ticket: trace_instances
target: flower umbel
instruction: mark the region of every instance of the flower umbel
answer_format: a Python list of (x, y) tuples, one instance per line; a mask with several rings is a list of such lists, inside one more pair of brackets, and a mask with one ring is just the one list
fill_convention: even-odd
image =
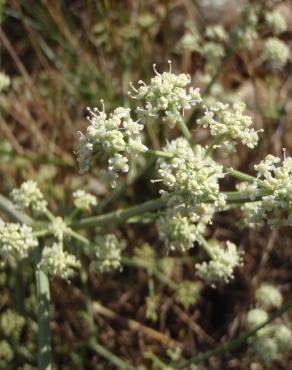
[(254, 148), (257, 144), (258, 140), (258, 135), (256, 131), (250, 127), (252, 124), (252, 118), (244, 113), (246, 107), (244, 102), (236, 102), (231, 105), (218, 102), (211, 107), (206, 108), (204, 116), (198, 120), (198, 124), (205, 128), (209, 128), (211, 135), (215, 137), (224, 136), (224, 141), (222, 145), (225, 146), (229, 144), (235, 144), (235, 141), (240, 140), (242, 143), (250, 148)]
[(114, 234), (108, 234), (104, 236), (98, 237), (97, 242), (97, 250), (96, 255), (98, 263), (98, 270), (102, 272), (106, 272), (115, 269), (121, 269), (121, 252), (125, 247), (125, 243), (122, 239), (120, 242)]
[(169, 72), (158, 73), (154, 64), (154, 69), (156, 76), (151, 79), (149, 85), (145, 84), (142, 80), (138, 82), (138, 88), (132, 87), (135, 93), (133, 97), (143, 104), (137, 108), (137, 112), (143, 122), (147, 122), (150, 119), (155, 119), (160, 118), (172, 129), (177, 123), (183, 119), (184, 110), (189, 110), (198, 104), (202, 101), (199, 90), (192, 87), (188, 88), (187, 87), (191, 82), (190, 76), (186, 74), (182, 74), (176, 75), (171, 72), (171, 64), (169, 61), (170, 67)]
[(99, 155), (106, 154), (109, 160), (109, 170), (112, 171), (116, 179), (118, 171), (128, 172), (129, 168), (128, 163), (128, 159), (137, 156), (139, 153), (147, 151), (147, 147), (142, 143), (141, 132), (143, 125), (138, 121), (134, 121), (130, 115), (130, 109), (121, 107), (116, 108), (113, 112), (108, 115), (104, 112), (104, 105), (102, 112), (95, 108), (91, 111), (88, 107), (89, 113), (88, 120), (90, 124), (87, 129), (85, 134), (80, 133), (79, 146), (79, 156), (78, 160), (80, 168), (80, 172), (84, 173), (88, 171), (94, 158)]
[(5, 223), (0, 220), (0, 254), (4, 259), (13, 261), (18, 258), (24, 258), (28, 257), (30, 253), (38, 244), (37, 240), (33, 236), (32, 228), (29, 226), (16, 223)]
[(47, 208), (47, 203), (43, 195), (38, 187), (37, 183), (31, 180), (29, 180), (21, 184), (20, 189), (15, 189), (11, 192), (11, 196), (13, 200), (17, 206), (23, 209), (27, 209), (31, 208), (32, 211), (39, 213), (45, 213)]
[(95, 196), (82, 190), (78, 190), (73, 193), (74, 204), (76, 208), (86, 211), (90, 211), (91, 207), (93, 207), (97, 205), (97, 200)]
[(75, 256), (63, 250), (63, 245), (60, 243), (55, 243), (51, 246), (44, 247), (42, 254), (41, 262), (39, 263), (39, 267), (45, 271), (52, 276), (57, 276), (63, 279), (67, 280), (75, 274), (76, 270), (81, 267), (80, 263)]
[(212, 255), (211, 260), (207, 262), (197, 263), (196, 266), (197, 271), (197, 275), (207, 282), (209, 284), (213, 286), (218, 282), (229, 282), (234, 276), (234, 269), (238, 266), (242, 266), (242, 257), (238, 252), (235, 244), (234, 244), (229, 241), (226, 242), (226, 248), (222, 244), (215, 240), (208, 241)]

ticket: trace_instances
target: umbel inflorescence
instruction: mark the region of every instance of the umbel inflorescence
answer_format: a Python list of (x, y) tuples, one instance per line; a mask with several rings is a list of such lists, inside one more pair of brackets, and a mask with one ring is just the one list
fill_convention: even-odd
[[(266, 325), (255, 333), (255, 334), (250, 340), (251, 347), (254, 353), (262, 362), (267, 363), (279, 359), (283, 353), (291, 349), (292, 343), (292, 334), (291, 329), (287, 323), (283, 322), (283, 319), (279, 319), (277, 322)], [(278, 288), (270, 284), (264, 283), (257, 289), (255, 293), (256, 307), (247, 312), (246, 325), (248, 329), (252, 330), (263, 324), (268, 320), (269, 316), (272, 311), (281, 307), (283, 302), (283, 297)]]
[[(230, 202), (240, 203), (244, 222), (253, 226), (267, 222), (274, 225), (291, 224), (292, 190), (292, 159), (285, 154), (283, 159), (270, 155), (254, 167), (255, 177), (225, 167), (213, 158), (215, 149), (227, 154), (236, 149), (236, 144), (241, 143), (251, 149), (257, 145), (260, 130), (253, 128), (252, 118), (247, 114), (244, 102), (237, 101), (228, 105), (219, 101), (207, 102), (198, 89), (191, 86), (190, 75), (173, 73), (170, 65), (169, 72), (159, 73), (154, 67), (155, 75), (148, 83), (139, 81), (137, 87), (133, 87), (133, 102), (137, 104), (135, 109), (119, 107), (107, 114), (102, 102), (102, 110), (89, 108), (88, 123), (85, 133), (79, 133), (79, 166), (82, 173), (90, 170), (96, 161), (107, 162), (108, 171), (111, 175), (113, 186), (118, 180), (118, 175), (127, 172), (138, 156), (152, 155), (156, 157), (156, 172), (150, 180), (154, 183), (161, 198), (153, 201), (151, 218), (156, 224), (159, 237), (164, 244), (166, 253), (188, 252), (192, 248), (202, 249), (205, 259), (194, 266), (199, 277), (213, 286), (220, 282), (227, 282), (233, 278), (236, 267), (242, 266), (243, 254), (232, 241), (211, 238), (209, 227), (216, 212), (228, 210)], [(38, 237), (46, 238), (39, 267), (49, 274), (67, 279), (81, 266), (78, 258), (66, 249), (73, 241), (84, 244), (93, 251), (98, 272), (105, 272), (122, 267), (122, 254), (126, 244), (113, 233), (104, 234), (98, 231), (93, 242), (74, 230), (77, 218), (98, 206), (97, 197), (80, 189), (75, 190), (72, 197), (74, 207), (72, 215), (65, 217), (52, 214), (42, 193), (34, 181), (28, 180), (10, 194), (18, 208), (27, 212), (37, 221), (30, 226), (1, 222), (0, 227), (1, 255), (7, 259), (29, 257), (38, 244)], [(195, 144), (185, 119), (186, 112), (195, 108), (198, 116), (193, 128), (202, 128), (210, 131), (211, 140), (205, 145)], [(166, 135), (160, 150), (153, 149), (147, 140), (146, 125), (162, 125)], [(113, 212), (103, 218), (109, 222), (124, 221), (135, 216), (135, 212), (143, 218), (142, 208), (148, 213), (147, 207), (142, 204), (130, 212)], [(241, 180), (236, 187), (236, 191), (228, 193), (221, 190), (221, 179), (230, 175)], [(40, 225), (46, 225), (46, 229), (40, 230)], [(213, 37), (214, 29), (207, 37)]]
[[(117, 121), (116, 127), (107, 124), (105, 112), (93, 113), (87, 132), (80, 139), (80, 153), (79, 162), (89, 169), (89, 162), (84, 161), (84, 144), (90, 144), (90, 161), (93, 157), (94, 149), (104, 145), (100, 138), (115, 137), (112, 144), (106, 143), (103, 151), (111, 156), (109, 160), (109, 171), (128, 172), (132, 150), (130, 143), (131, 135), (139, 144), (139, 150), (135, 151), (135, 155), (143, 155), (144, 150), (157, 157), (157, 176), (152, 181), (161, 186), (160, 193), (165, 205), (156, 222), (159, 236), (164, 243), (167, 251), (186, 251), (197, 245), (201, 246), (207, 257), (206, 261), (196, 265), (198, 275), (212, 285), (221, 281), (228, 281), (234, 276), (234, 269), (242, 264), (242, 257), (234, 243), (227, 241), (206, 240), (205, 235), (215, 213), (228, 207), (228, 197), (220, 188), (220, 181), (226, 174), (224, 167), (212, 158), (213, 150), (218, 149), (227, 153), (235, 149), (236, 144), (240, 142), (249, 148), (253, 148), (257, 145), (260, 130), (254, 130), (252, 118), (245, 113), (246, 107), (244, 102), (237, 101), (231, 104), (225, 104), (219, 101), (211, 105), (205, 103), (198, 88), (191, 87), (191, 76), (184, 74), (174, 75), (170, 64), (169, 72), (159, 73), (154, 65), (155, 76), (149, 82), (139, 81), (137, 87), (131, 84), (132, 90), (130, 94), (137, 106), (134, 111), (118, 109), (107, 119)], [(242, 209), (245, 218), (250, 211), (248, 219), (253, 224), (259, 212), (264, 220), (273, 214), (283, 213), (290, 207), (291, 197), (287, 179), (292, 179), (288, 167), (290, 158), (285, 157), (282, 170), (274, 166), (281, 159), (272, 160), (273, 165), (267, 166), (267, 171), (263, 171), (264, 163), (255, 166), (257, 177), (248, 176), (248, 182), (238, 183), (237, 197), (244, 199)], [(183, 135), (166, 142), (160, 151), (152, 150), (147, 143), (141, 144), (145, 125), (164, 125), (170, 130), (178, 128)], [(191, 142), (191, 136), (185, 124), (185, 113), (195, 107), (199, 113), (196, 125), (210, 130), (212, 140), (206, 147)], [(269, 16), (269, 25), (276, 22)], [(116, 130), (112, 137), (112, 129)], [(126, 130), (131, 125), (132, 130)], [(257, 205), (252, 208), (250, 204)]]

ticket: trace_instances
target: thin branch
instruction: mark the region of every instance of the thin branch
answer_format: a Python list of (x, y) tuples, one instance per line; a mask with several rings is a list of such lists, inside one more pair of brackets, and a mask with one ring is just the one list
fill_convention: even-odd
[(222, 345), (214, 349), (201, 354), (190, 359), (184, 362), (183, 364), (175, 366), (172, 365), (174, 369), (183, 369), (187, 367), (192, 364), (198, 364), (208, 360), (209, 359), (214, 356), (223, 356), (226, 352), (233, 351), (241, 347), (246, 344), (247, 340), (254, 335), (261, 329), (272, 322), (283, 314), (287, 311), (292, 307), (292, 298), (285, 303), (282, 307), (269, 317), (264, 323), (249, 331), (244, 332), (236, 338), (232, 340), (228, 341)]

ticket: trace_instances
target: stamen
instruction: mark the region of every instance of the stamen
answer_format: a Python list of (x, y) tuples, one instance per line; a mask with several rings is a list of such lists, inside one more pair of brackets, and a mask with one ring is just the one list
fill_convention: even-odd
[(156, 65), (155, 62), (153, 65), (153, 69), (156, 75), (160, 75), (161, 74), (157, 71), (156, 66)]
[(129, 83), (129, 84), (132, 89), (137, 93), (139, 93), (139, 92), (134, 86), (131, 80)]

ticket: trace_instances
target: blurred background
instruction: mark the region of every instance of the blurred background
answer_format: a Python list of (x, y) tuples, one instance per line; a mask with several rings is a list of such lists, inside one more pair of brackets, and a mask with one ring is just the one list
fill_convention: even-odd
[[(262, 44), (271, 34), (261, 17), (264, 11), (277, 9), (285, 18), (288, 27), (278, 37), (291, 47), (292, 25), (292, 1), (198, 0), (127, 0), (122, 1), (92, 0), (51, 1), (47, 0), (0, 0), (1, 31), (0, 36), (1, 61), (0, 72), (9, 77), (10, 82), (0, 93), (0, 192), (6, 195), (24, 180), (33, 179), (38, 182), (55, 213), (66, 214), (70, 209), (71, 193), (78, 188), (84, 188), (96, 194), (100, 200), (99, 213), (142, 202), (157, 196), (157, 188), (147, 180), (153, 171), (153, 163), (144, 171), (124, 180), (115, 192), (109, 187), (100, 167), (85, 176), (79, 175), (76, 154), (78, 147), (78, 132), (86, 128), (86, 107), (98, 106), (103, 98), (107, 112), (119, 105), (131, 107), (133, 103), (129, 95), (129, 82), (148, 81), (153, 74), (154, 62), (159, 71), (169, 70), (168, 60), (172, 61), (172, 71), (190, 73), (194, 87), (199, 86), (209, 101), (220, 100), (231, 102), (239, 98), (245, 101), (256, 128), (264, 130), (258, 147), (251, 151), (241, 147), (227, 158), (217, 158), (222, 162), (252, 174), (252, 166), (268, 153), (283, 157), (282, 147), (292, 154), (292, 73), (291, 59), (279, 70), (270, 70), (261, 57)], [(70, 285), (57, 279), (52, 282), (52, 324), (54, 361), (57, 369), (116, 369), (99, 354), (98, 343), (135, 366), (144, 365), (146, 369), (159, 369), (154, 356), (170, 360), (169, 349), (180, 348), (186, 357), (215, 346), (240, 332), (244, 314), (252, 305), (254, 289), (264, 280), (280, 285), (284, 295), (291, 293), (291, 230), (285, 228), (273, 230), (267, 227), (259, 230), (238, 229), (236, 211), (218, 215), (209, 232), (217, 238), (227, 238), (236, 242), (245, 252), (245, 264), (232, 283), (215, 289), (203, 287), (195, 276), (192, 257), (163, 257), (148, 246), (157, 244), (157, 233), (153, 225), (123, 226), (114, 232), (128, 240), (130, 257), (137, 255), (142, 259), (160, 258), (164, 275), (177, 283), (191, 282), (193, 290), (184, 296), (167, 281), (151, 277), (143, 266), (127, 264), (121, 272), (101, 275), (96, 272), (88, 256), (82, 256), (85, 268)], [(32, 269), (27, 265), (16, 270), (6, 266), (0, 267), (0, 369), (35, 369), (36, 304)], [(238, 353), (209, 361), (207, 369), (269, 369), (252, 358), (252, 354), (246, 349)], [(194, 127), (195, 117), (186, 115), (195, 141), (205, 143), (208, 139), (207, 133)], [(161, 132), (149, 130), (147, 139), (155, 149), (162, 145)], [(282, 360), (272, 365), (271, 369), (288, 369), (292, 362), (289, 352)], [(256, 34), (252, 35), (252, 11), (259, 11), (259, 27)], [(232, 39), (241, 32), (247, 38), (234, 47)], [(226, 181), (222, 186), (226, 189), (234, 189), (234, 182)]]

